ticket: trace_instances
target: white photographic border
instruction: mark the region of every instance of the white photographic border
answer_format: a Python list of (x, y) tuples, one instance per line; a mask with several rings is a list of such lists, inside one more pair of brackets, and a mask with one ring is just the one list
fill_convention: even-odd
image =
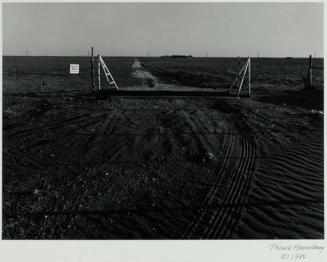
[[(0, 240), (0, 261), (7, 262), (11, 261), (56, 262), (121, 262), (193, 262), (210, 261), (215, 262), (228, 261), (232, 262), (241, 261), (302, 261), (299, 259), (293, 259), (281, 256), (282, 252), (274, 250), (271, 245), (277, 244), (294, 247), (293, 245), (314, 246), (326, 247), (326, 239), (322, 240), (132, 240), (16, 240)], [(326, 250), (319, 252), (311, 252), (309, 257), (301, 260), (304, 261), (327, 261)], [(197, 1), (149, 1), (145, 0), (141, 1), (105, 1), (97, 0), (96, 2), (199, 2)], [(312, 2), (324, 2), (324, 42), (326, 46), (326, 1), (309, 1)], [(285, 2), (283, 1), (254, 1), (207, 1), (204, 2)], [(15, 2), (48, 2), (46, 1), (28, 1), (24, 0), (14, 1), (7, 1), (1, 0), (1, 15), (2, 13), (2, 3)], [(68, 1), (50, 1), (53, 2), (93, 2), (80, 0), (76, 1), (72, 0)], [(0, 154), (1, 156), (1, 174), (2, 172), (2, 134), (0, 139), (1, 149)], [(326, 108), (326, 92), (324, 92), (324, 108)], [(324, 129), (324, 145), (326, 145), (326, 129)], [(2, 16), (1, 18), (0, 34), (2, 39)], [(0, 99), (1, 106), (0, 110), (2, 116), (2, 95)], [(308, 1), (293, 1), (289, 0), (286, 2), (310, 2)], [(2, 226), (2, 213), (1, 210), (0, 223)], [(324, 160), (325, 162), (326, 151), (324, 146)], [(2, 88), (2, 73), (0, 79), (0, 83)], [(327, 78), (325, 70), (324, 75), (325, 82)], [(2, 117), (0, 123), (1, 131), (2, 129)], [(2, 201), (0, 201), (0, 207), (2, 211)], [(2, 55), (2, 40), (0, 51)], [(324, 49), (324, 58), (326, 53), (326, 48)], [(0, 64), (0, 68), (2, 68), (2, 58)], [(326, 69), (326, 60), (324, 60), (324, 65)], [(2, 175), (0, 181), (2, 186)], [(0, 195), (2, 200), (2, 189)], [(326, 193), (324, 199), (326, 204)], [(325, 220), (325, 231), (326, 229), (326, 218)]]

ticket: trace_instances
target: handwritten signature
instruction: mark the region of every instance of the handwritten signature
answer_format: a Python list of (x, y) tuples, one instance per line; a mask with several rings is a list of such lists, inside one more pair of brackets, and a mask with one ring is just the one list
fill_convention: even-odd
[(273, 252), (277, 252), (281, 259), (286, 260), (304, 260), (308, 258), (313, 255), (321, 255), (324, 250), (324, 246), (320, 245), (316, 242), (309, 244), (295, 243), (291, 244), (287, 243), (283, 243), (279, 242), (281, 243), (272, 243), (268, 245), (269, 250)]

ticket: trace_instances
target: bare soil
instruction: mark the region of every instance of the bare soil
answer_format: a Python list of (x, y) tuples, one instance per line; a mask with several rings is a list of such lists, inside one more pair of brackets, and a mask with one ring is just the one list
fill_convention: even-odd
[[(51, 68), (42, 75), (27, 71), (32, 60), (17, 59), (21, 68), (26, 68), (24, 73), (16, 74), (10, 63), (11, 58), (4, 59), (3, 89), (3, 238), (8, 239), (275, 239), (324, 238), (323, 171), (323, 110), (321, 82), (316, 78), (318, 84), (314, 91), (303, 90), (300, 73), (305, 72), (305, 64), (300, 61), (258, 61), (258, 72), (254, 68), (253, 96), (249, 98), (193, 97), (114, 97), (106, 99), (98, 99), (90, 93), (88, 71), (74, 79), (59, 70), (57, 75), (47, 74)], [(142, 62), (157, 79), (158, 84), (183, 85), (180, 80), (167, 73), (166, 63), (172, 64), (188, 74), (212, 74), (214, 62), (193, 59), (169, 61), (143, 58)], [(121, 71), (117, 81), (128, 86), (140, 86), (145, 82), (132, 76), (133, 59), (123, 58), (119, 64)], [(234, 70), (236, 60), (228, 61), (215, 60), (228, 70)], [(168, 77), (169, 81), (157, 74), (155, 68)], [(192, 87), (204, 88), (204, 84), (198, 85), (194, 80)], [(285, 81), (284, 70), (292, 81)], [(87, 67), (87, 59), (81, 65)]]

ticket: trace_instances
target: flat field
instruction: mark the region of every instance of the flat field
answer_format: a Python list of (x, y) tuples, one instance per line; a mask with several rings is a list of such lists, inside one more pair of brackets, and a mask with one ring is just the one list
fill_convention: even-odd
[[(307, 69), (307, 59), (281, 59), (263, 58), (251, 59), (252, 97), (113, 97), (99, 100), (91, 91), (89, 57), (3, 57), (3, 239), (303, 239), (324, 239), (323, 116), (323, 73), (314, 71), (312, 89), (305, 89), (303, 82)], [(232, 83), (239, 66), (237, 58), (138, 58), (139, 66), (135, 66), (135, 58), (104, 58), (120, 88), (125, 89), (158, 89), (222, 90)], [(69, 63), (80, 64), (80, 75), (68, 75)], [(314, 59), (314, 65), (323, 66), (323, 59)], [(107, 86), (102, 78), (102, 88)]]

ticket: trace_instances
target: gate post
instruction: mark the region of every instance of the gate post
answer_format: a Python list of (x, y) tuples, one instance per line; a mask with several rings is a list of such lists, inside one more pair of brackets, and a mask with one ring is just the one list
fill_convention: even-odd
[(96, 91), (95, 90), (94, 75), (94, 53), (93, 55), (94, 51), (94, 49), (95, 48), (91, 47), (91, 78), (92, 92)]
[(309, 59), (309, 63), (308, 78), (308, 87), (311, 87), (312, 85), (312, 57), (310, 54)]
[(248, 74), (248, 94), (250, 97), (251, 93), (251, 60), (249, 56)]
[(100, 72), (101, 68), (100, 56), (99, 53), (97, 57), (98, 61), (98, 91), (102, 90), (101, 89), (101, 70)]

